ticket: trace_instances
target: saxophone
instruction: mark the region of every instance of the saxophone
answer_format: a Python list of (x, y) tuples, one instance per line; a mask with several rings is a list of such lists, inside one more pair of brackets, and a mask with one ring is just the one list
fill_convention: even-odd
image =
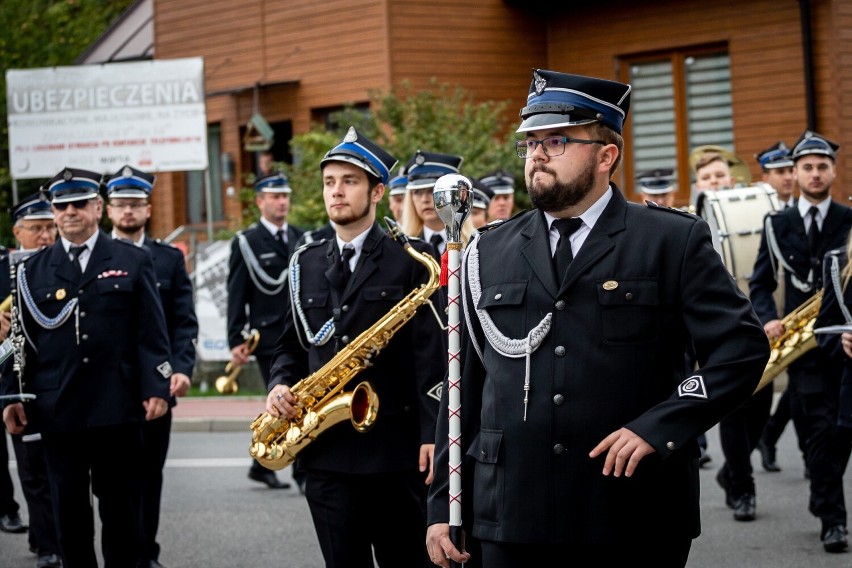
[(771, 341), (771, 354), (760, 381), (755, 391), (757, 392), (768, 384), (794, 361), (816, 346), (816, 337), (814, 333), (814, 325), (821, 305), (823, 290), (820, 290), (782, 319), (781, 321), (785, 329), (781, 336)]
[(371, 361), (388, 343), (396, 332), (413, 317), (416, 311), (440, 286), (440, 267), (431, 255), (421, 253), (414, 249), (396, 223), (386, 218), (390, 236), (403, 245), (407, 253), (427, 268), (429, 273), (428, 282), (413, 290), (378, 321), (359, 335), (317, 371), (293, 385), (291, 390), (298, 400), (296, 416), (291, 419), (273, 416), (265, 411), (251, 423), (252, 439), (249, 454), (268, 469), (279, 470), (291, 464), (301, 450), (328, 428), (348, 418), (357, 431), (366, 432), (375, 422), (379, 404), (378, 397), (368, 381), (360, 382), (353, 391), (343, 392), (344, 387), (361, 371), (371, 365)]

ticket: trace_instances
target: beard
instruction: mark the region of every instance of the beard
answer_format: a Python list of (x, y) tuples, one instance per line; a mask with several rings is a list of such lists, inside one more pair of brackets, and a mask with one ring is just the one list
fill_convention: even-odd
[(350, 203), (349, 208), (342, 211), (333, 210), (329, 215), (329, 219), (339, 226), (346, 226), (361, 220), (368, 216), (371, 208), (371, 204), (369, 200), (366, 200), (362, 209), (357, 209)]
[(127, 220), (123, 219), (114, 224), (117, 228), (123, 232), (128, 234), (135, 233), (143, 229), (146, 225), (146, 221)]
[[(580, 203), (592, 190), (595, 178), (594, 173), (595, 165), (591, 163), (571, 181), (563, 182), (559, 180), (554, 171), (543, 165), (534, 166), (527, 177), (527, 188), (532, 206), (545, 212), (560, 211)], [(549, 188), (540, 181), (534, 183), (534, 175), (538, 172), (544, 172), (554, 176), (555, 180)]]

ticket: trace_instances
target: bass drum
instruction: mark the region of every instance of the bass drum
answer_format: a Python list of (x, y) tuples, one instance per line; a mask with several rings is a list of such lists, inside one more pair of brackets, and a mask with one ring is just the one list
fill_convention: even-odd
[(714, 247), (721, 256), (724, 264), (735, 278), (740, 289), (749, 297), (749, 282), (760, 245), (765, 214), (780, 209), (776, 192), (769, 184), (761, 183), (753, 186), (715, 191), (705, 191), (699, 195), (696, 205), (696, 213), (707, 221), (711, 229)]

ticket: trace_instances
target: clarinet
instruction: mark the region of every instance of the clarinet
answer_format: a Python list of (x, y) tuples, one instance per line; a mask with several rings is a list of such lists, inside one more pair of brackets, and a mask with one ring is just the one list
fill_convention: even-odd
[(20, 323), (20, 315), (18, 306), (17, 265), (28, 255), (17, 255), (11, 252), (9, 256), (10, 272), (10, 292), (11, 303), (10, 307), (11, 323), (9, 336), (7, 340), (12, 351), (13, 362), (12, 369), (18, 381), (18, 394), (4, 396), (0, 396), (0, 399), (13, 399), (21, 401), (36, 399), (34, 394), (24, 393), (25, 345), (26, 339), (22, 331)]

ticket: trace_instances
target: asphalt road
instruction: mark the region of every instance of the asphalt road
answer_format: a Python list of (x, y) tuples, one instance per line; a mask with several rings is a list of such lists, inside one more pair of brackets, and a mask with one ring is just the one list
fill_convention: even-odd
[[(295, 490), (271, 490), (247, 479), (249, 432), (244, 431), (174, 431), (167, 465), (159, 540), (162, 546), (161, 562), (169, 568), (214, 568), (260, 566), (276, 566), (284, 568), (321, 568), (323, 565), (304, 498)], [(757, 452), (753, 457), (757, 482), (757, 520), (748, 523), (736, 522), (724, 503), (723, 491), (715, 484), (715, 474), (722, 461), (717, 431), (708, 432), (709, 452), (713, 459), (701, 472), (703, 535), (694, 542), (688, 566), (692, 568), (744, 567), (799, 568), (849, 568), (852, 564), (852, 553), (830, 554), (823, 551), (819, 538), (819, 522), (807, 512), (808, 487), (792, 429), (789, 425), (780, 442), (779, 459), (783, 472), (769, 474), (761, 469)], [(35, 566), (35, 556), (28, 552), (26, 536), (0, 533), (0, 568), (30, 568)], [(25, 503), (17, 486), (16, 493), (26, 521)], [(852, 480), (846, 475), (846, 495), (852, 495)], [(364, 522), (377, 522), (368, 511), (364, 511)], [(290, 479), (289, 469), (278, 473), (282, 479)], [(13, 478), (18, 479), (13, 465)]]

